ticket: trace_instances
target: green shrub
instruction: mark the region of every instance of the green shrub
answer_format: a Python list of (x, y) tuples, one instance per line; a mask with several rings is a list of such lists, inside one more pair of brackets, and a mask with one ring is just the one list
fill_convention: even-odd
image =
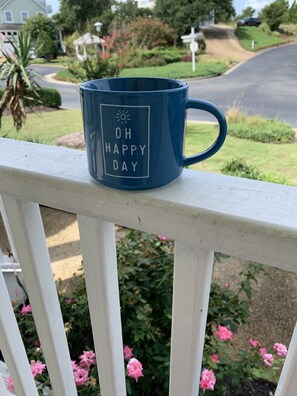
[(119, 74), (120, 68), (116, 61), (107, 54), (105, 53), (106, 57), (102, 57), (100, 52), (92, 56), (90, 56), (85, 60), (81, 62), (73, 60), (69, 63), (67, 68), (70, 73), (76, 80), (81, 81), (87, 80), (98, 79), (108, 77), (114, 77)]
[(277, 175), (271, 174), (262, 174), (256, 166), (250, 165), (244, 160), (236, 157), (225, 163), (221, 169), (222, 173), (227, 175), (240, 177), (250, 179), (275, 183), (280, 184), (286, 184), (286, 185), (290, 184), (286, 178)]
[(72, 56), (76, 56), (75, 45), (74, 46), (74, 41), (78, 39), (80, 36), (78, 32), (74, 32), (72, 35), (64, 37), (63, 41), (66, 48), (66, 51), (67, 55)]
[(128, 25), (129, 44), (132, 48), (145, 49), (151, 49), (157, 47), (162, 47), (171, 46), (174, 44), (176, 37), (174, 31), (165, 23), (158, 18), (146, 18), (140, 17)]
[(292, 24), (292, 23), (290, 24), (282, 24), (279, 26), (279, 30), (283, 33), (290, 36), (297, 36), (297, 24)]
[(262, 22), (258, 28), (259, 29), (268, 35), (272, 35), (272, 32), (269, 27), (267, 23), (266, 22)]
[[(62, 105), (60, 104), (62, 103), (60, 94), (56, 89), (52, 88), (42, 88), (37, 90), (39, 96), (32, 100), (25, 100), (23, 104), (27, 107), (34, 106), (43, 105), (47, 107), (57, 108)], [(3, 94), (3, 90), (0, 90), (0, 98), (1, 100)]]
[(206, 42), (204, 36), (203, 37), (199, 37), (197, 41), (198, 43), (198, 54), (204, 54), (206, 50)]
[(128, 59), (125, 66), (132, 67), (159, 66), (162, 66), (167, 64), (181, 61), (183, 56), (184, 51), (179, 50), (175, 47), (170, 48), (155, 48), (148, 50), (137, 50), (131, 51)]
[(255, 167), (251, 165), (249, 165), (242, 159), (236, 157), (225, 163), (221, 169), (221, 171), (223, 174), (240, 177), (244, 178), (257, 180), (261, 180), (261, 176), (259, 170)]
[(290, 143), (294, 141), (295, 137), (295, 132), (289, 124), (282, 122), (270, 119), (260, 119), (260, 121), (258, 116), (257, 121), (253, 123), (253, 118), (251, 117), (242, 122), (235, 124), (229, 123), (228, 128), (228, 134), (243, 139), (247, 139), (259, 142), (266, 143)]
[(35, 54), (39, 57), (43, 57), (48, 60), (54, 58), (57, 54), (57, 47), (49, 35), (49, 34), (44, 31), (41, 31), (38, 36), (38, 37), (36, 41), (36, 45)]
[(55, 89), (51, 88), (43, 88), (39, 90), (38, 89), (39, 96), (35, 102), (33, 103), (36, 105), (41, 104), (47, 107), (56, 108), (60, 107), (62, 103), (61, 96), (59, 92)]

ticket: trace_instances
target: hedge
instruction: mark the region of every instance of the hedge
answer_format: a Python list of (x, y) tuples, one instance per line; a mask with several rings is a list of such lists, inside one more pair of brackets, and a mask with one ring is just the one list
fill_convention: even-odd
[[(38, 92), (39, 96), (32, 100), (24, 100), (25, 106), (35, 106), (42, 105), (47, 107), (56, 108), (60, 107), (62, 102), (60, 93), (55, 89), (51, 88), (42, 88), (38, 90)], [(0, 89), (0, 98), (1, 100), (4, 91)]]
[(235, 157), (226, 162), (220, 169), (223, 174), (227, 175), (256, 180), (270, 182), (280, 184), (291, 185), (291, 183), (284, 177), (274, 174), (265, 174), (261, 173), (259, 169), (256, 167), (247, 163), (244, 159)]
[(264, 143), (292, 143), (295, 138), (295, 132), (289, 124), (282, 122), (270, 119), (264, 119), (256, 123), (245, 121), (237, 124), (229, 123), (228, 128), (228, 133), (230, 136), (234, 136), (238, 138), (251, 140)]

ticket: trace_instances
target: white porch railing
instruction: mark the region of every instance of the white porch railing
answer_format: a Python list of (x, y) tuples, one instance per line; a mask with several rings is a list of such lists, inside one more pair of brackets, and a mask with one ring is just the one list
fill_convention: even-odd
[[(43, 348), (55, 396), (76, 396), (76, 392), (64, 329), (38, 204), (76, 213), (78, 218), (87, 287), (102, 396), (126, 396), (115, 244), (114, 223), (144, 231), (166, 236), (175, 240), (174, 282), (170, 380), (170, 396), (197, 396), (213, 261), (213, 251), (217, 251), (291, 271), (297, 272), (297, 188), (206, 173), (185, 170), (180, 178), (166, 187), (142, 192), (127, 192), (106, 188), (95, 183), (88, 174), (85, 153), (66, 149), (4, 139), (0, 139), (0, 190), (16, 252), (21, 265), (39, 335)], [(0, 345), (19, 396), (33, 396), (37, 394), (25, 352), (3, 280), (0, 275)], [(295, 396), (297, 387), (297, 331), (295, 331), (276, 394), (284, 396)]]

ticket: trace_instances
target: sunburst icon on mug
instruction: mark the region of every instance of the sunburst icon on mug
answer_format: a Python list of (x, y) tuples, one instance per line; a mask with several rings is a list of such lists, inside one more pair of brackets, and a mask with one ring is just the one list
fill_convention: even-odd
[(131, 121), (131, 114), (127, 111), (123, 109), (122, 109), (117, 112), (116, 117), (117, 121), (121, 123), (122, 124), (127, 124), (128, 121)]

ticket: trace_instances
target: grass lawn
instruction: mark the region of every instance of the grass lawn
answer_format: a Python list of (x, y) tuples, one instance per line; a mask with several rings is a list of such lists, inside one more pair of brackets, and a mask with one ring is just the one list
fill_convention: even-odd
[[(220, 169), (225, 162), (229, 161), (234, 157), (239, 157), (245, 160), (249, 164), (257, 167), (261, 172), (266, 174), (270, 173), (278, 175), (286, 178), (297, 186), (297, 143), (283, 144), (276, 144), (260, 143), (249, 140), (228, 136), (225, 143), (219, 152), (205, 161), (192, 166), (191, 169), (195, 169), (209, 172), (220, 173)], [(82, 122), (80, 110), (60, 110), (38, 114), (29, 114), (25, 125), (20, 132), (16, 132), (13, 127), (11, 116), (4, 116), (2, 119), (2, 126), (0, 130), (0, 137), (5, 136), (16, 139), (33, 141), (41, 143), (49, 144), (58, 137), (75, 132), (82, 131)], [(204, 150), (216, 139), (217, 134), (217, 130), (216, 126), (209, 124), (200, 124), (189, 121), (187, 126), (186, 143), (186, 154), (191, 155)]]
[(196, 62), (196, 70), (194, 73), (192, 70), (192, 62), (184, 62), (172, 63), (164, 66), (133, 68), (127, 68), (122, 70), (120, 74), (121, 77), (139, 76), (155, 77), (170, 78), (182, 78), (195, 77), (214, 76), (219, 75), (226, 71), (230, 65), (230, 61), (226, 60), (213, 58), (209, 57), (209, 58), (202, 59), (198, 58), (198, 62)]
[[(280, 144), (264, 143), (255, 142), (250, 140), (240, 139), (228, 135), (222, 148), (212, 157), (202, 162), (192, 166), (190, 168), (209, 172), (220, 173), (220, 169), (225, 162), (229, 161), (234, 157), (239, 157), (243, 159), (249, 164), (258, 168), (261, 173), (278, 175), (286, 178), (295, 185), (297, 185), (297, 143)], [(192, 155), (205, 149), (216, 139), (217, 133), (217, 128), (212, 125), (189, 122), (188, 124), (186, 138), (186, 155)]]
[(252, 40), (255, 40), (255, 44), (254, 49), (255, 51), (259, 49), (286, 42), (285, 40), (278, 36), (273, 34), (268, 34), (264, 32), (260, 28), (243, 26), (236, 29), (236, 34), (240, 42), (241, 46), (247, 50), (252, 51)]
[(49, 144), (58, 137), (75, 132), (82, 131), (82, 123), (81, 112), (78, 110), (58, 110), (56, 111), (44, 112), (37, 114), (28, 114), (26, 122), (22, 129), (18, 132), (15, 131), (11, 116), (2, 116), (2, 123), (0, 131), (0, 137), (7, 137), (15, 139), (32, 141), (35, 142)]
[[(119, 75), (122, 77), (139, 76), (152, 77), (175, 78), (179, 79), (183, 78), (196, 77), (214, 76), (219, 75), (226, 71), (232, 63), (232, 60), (228, 59), (221, 59), (206, 55), (198, 56), (198, 61), (196, 61), (196, 72), (192, 71), (192, 62), (177, 62), (162, 66), (132, 68), (124, 68)], [(59, 80), (73, 82), (75, 83), (80, 82), (66, 69), (65, 69), (58, 72), (55, 78)]]

